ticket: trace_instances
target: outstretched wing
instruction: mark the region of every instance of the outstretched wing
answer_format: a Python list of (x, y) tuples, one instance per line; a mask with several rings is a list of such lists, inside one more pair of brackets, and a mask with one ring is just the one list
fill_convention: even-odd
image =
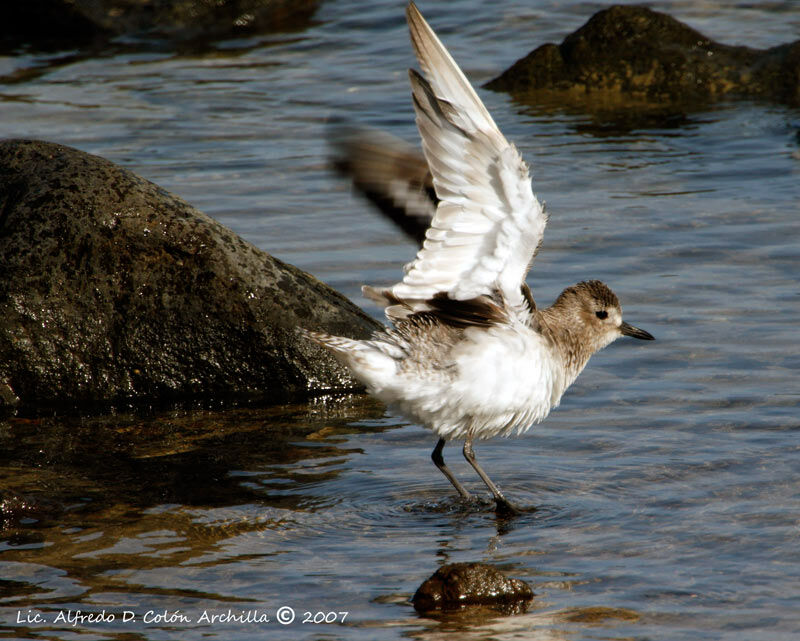
[(412, 70), (410, 74), (417, 123), (439, 203), (422, 248), (414, 261), (407, 265), (404, 279), (388, 291), (412, 310), (424, 309), (424, 302), (443, 292), (452, 300), (467, 300), (483, 296), (496, 297), (499, 291), (508, 312), (524, 317), (530, 312), (523, 285), (525, 276), (542, 239), (547, 216), (533, 193), (528, 168), (513, 145), (506, 140), (466, 78), (412, 2), (406, 10), (412, 43), (427, 80)]
[(328, 137), (332, 148), (334, 168), (341, 174), (351, 179), (353, 186), (411, 239), (421, 246), (438, 204), (427, 162), (421, 151), (402, 140), (382, 131), (336, 120), (329, 128)]

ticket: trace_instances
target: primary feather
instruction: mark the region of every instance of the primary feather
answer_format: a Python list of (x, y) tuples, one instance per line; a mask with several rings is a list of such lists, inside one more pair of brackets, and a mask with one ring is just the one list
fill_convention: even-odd
[(425, 309), (423, 302), (441, 291), (457, 301), (499, 292), (508, 307), (522, 319), (531, 312), (521, 288), (533, 258), (541, 242), (546, 222), (544, 209), (533, 193), (529, 171), (515, 147), (507, 141), (457, 65), (412, 3), (407, 12), (414, 49), (427, 79), (412, 71), (410, 75), (417, 123), (439, 203), (421, 249), (407, 268), (403, 280), (389, 289), (395, 297), (405, 301), (415, 310)]

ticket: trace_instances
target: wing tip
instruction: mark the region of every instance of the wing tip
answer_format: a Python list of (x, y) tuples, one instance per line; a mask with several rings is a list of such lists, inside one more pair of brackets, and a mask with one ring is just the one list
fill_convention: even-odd
[(424, 23), (425, 21), (421, 13), (413, 0), (407, 4), (406, 9), (406, 17), (409, 24), (418, 24), (420, 21)]

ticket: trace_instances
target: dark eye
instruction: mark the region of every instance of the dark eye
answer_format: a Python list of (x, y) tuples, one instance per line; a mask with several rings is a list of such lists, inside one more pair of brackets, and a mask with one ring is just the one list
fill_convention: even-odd
[(608, 312), (604, 310), (599, 311), (595, 312), (596, 317), (599, 319), (603, 320), (607, 318), (608, 316)]

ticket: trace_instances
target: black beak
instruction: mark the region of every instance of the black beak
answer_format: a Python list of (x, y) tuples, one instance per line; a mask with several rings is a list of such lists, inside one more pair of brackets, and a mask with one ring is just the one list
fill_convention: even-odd
[(620, 330), (623, 335), (639, 339), (646, 340), (654, 340), (654, 338), (649, 332), (635, 327), (623, 321), (620, 326)]

